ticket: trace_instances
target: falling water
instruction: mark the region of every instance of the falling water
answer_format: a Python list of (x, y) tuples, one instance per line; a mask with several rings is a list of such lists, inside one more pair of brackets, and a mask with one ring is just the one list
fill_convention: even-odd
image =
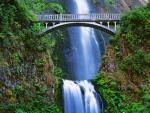
[(101, 99), (97, 93), (96, 92), (93, 85), (88, 81), (87, 80), (81, 81), (76, 81), (76, 82), (69, 80), (64, 80), (63, 83), (63, 87), (64, 103), (64, 112), (67, 113), (99, 113), (103, 112), (103, 105)]
[[(99, 113), (103, 111), (103, 106), (100, 98), (96, 92), (93, 85), (88, 81), (86, 80), (91, 80), (98, 70), (99, 66), (100, 58), (100, 51), (98, 43), (96, 39), (96, 35), (94, 30), (93, 28), (83, 27), (71, 27), (69, 30), (70, 47), (70, 51), (65, 54), (67, 61), (68, 67), (70, 74), (69, 79), (75, 80), (76, 81), (67, 80), (63, 80), (63, 85), (64, 105), (64, 112), (67, 113)], [(91, 12), (89, 4), (90, 0), (66, 0), (65, 2), (73, 8), (68, 9), (68, 12), (72, 13), (81, 14), (86, 14), (91, 13)]]
[[(74, 80), (85, 80), (92, 79), (94, 75), (96, 75), (97, 70), (98, 71), (100, 55), (100, 51), (98, 43), (96, 39), (96, 35), (94, 30), (93, 28), (85, 27), (72, 27), (69, 29), (70, 45), (70, 52), (67, 54), (66, 55), (68, 67), (70, 74), (68, 78)], [(91, 12), (89, 5), (89, 0), (68, 0), (68, 1), (70, 4), (71, 8), (70, 9), (69, 7), (69, 12), (75, 14), (87, 14)], [(73, 7), (75, 8), (72, 9), (72, 6)]]

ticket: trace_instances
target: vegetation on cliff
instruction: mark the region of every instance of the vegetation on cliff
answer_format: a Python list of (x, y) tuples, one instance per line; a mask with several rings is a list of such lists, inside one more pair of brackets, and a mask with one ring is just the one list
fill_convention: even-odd
[(101, 71), (97, 76), (94, 81), (96, 87), (99, 92), (102, 96), (104, 101), (105, 111), (107, 113), (148, 113), (150, 112), (149, 108), (150, 108), (149, 102), (150, 98), (150, 90), (149, 92), (150, 86), (150, 81), (150, 45), (150, 4), (147, 5), (149, 6), (131, 11), (124, 15), (122, 17), (120, 25), (120, 30), (115, 37), (114, 36), (112, 40), (110, 40), (110, 44), (103, 59), (103, 63), (101, 67)]
[[(60, 54), (57, 50), (54, 55), (53, 51), (58, 49), (57, 44), (61, 45), (60, 43), (63, 39), (63, 35), (56, 35), (56, 33), (52, 33), (48, 36), (42, 37), (38, 37), (37, 34), (39, 31), (39, 27), (34, 21), (36, 18), (36, 14), (45, 11), (53, 13), (62, 13), (63, 9), (58, 2), (45, 2), (45, 0), (1, 0), (0, 3), (0, 63), (0, 113), (61, 113), (60, 107), (56, 104), (55, 93), (54, 88), (57, 87), (57, 83), (56, 78), (52, 75), (58, 75), (58, 71), (59, 73), (61, 69), (58, 64), (58, 66), (54, 66), (51, 57), (58, 58), (54, 60), (56, 61), (55, 65), (57, 65), (58, 59), (59, 58), (61, 62)], [(60, 34), (62, 32), (56, 31)], [(48, 39), (52, 37), (52, 40)]]

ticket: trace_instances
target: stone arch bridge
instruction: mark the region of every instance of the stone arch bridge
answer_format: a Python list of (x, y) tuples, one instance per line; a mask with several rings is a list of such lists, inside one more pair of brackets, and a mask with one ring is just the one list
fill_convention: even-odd
[(120, 14), (116, 14), (112, 13), (113, 14), (107, 13), (103, 13), (101, 14), (55, 14), (41, 15), (37, 15), (37, 20), (40, 26), (41, 23), (43, 23), (45, 24), (45, 28), (40, 32), (41, 37), (42, 36), (56, 29), (57, 29), (68, 26), (83, 26), (92, 27), (103, 31), (109, 34), (114, 35), (115, 35), (117, 29), (116, 28), (116, 27), (120, 20)]

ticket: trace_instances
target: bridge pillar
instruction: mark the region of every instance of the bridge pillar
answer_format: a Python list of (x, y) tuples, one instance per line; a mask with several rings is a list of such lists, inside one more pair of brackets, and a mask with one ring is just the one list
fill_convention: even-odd
[(104, 24), (102, 23), (104, 22), (100, 22), (100, 25)]
[(110, 22), (107, 22), (107, 26), (109, 29), (110, 25)]
[(46, 30), (48, 27), (48, 22), (44, 23), (46, 24)]
[(117, 22), (116, 21), (114, 22), (115, 28), (115, 32), (117, 30), (116, 26), (117, 28)]

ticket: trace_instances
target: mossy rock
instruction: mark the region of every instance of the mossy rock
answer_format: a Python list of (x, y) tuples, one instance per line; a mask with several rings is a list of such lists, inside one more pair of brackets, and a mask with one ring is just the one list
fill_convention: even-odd
[(10, 97), (9, 101), (8, 99), (9, 103), (15, 103), (16, 102), (16, 98), (12, 96), (13, 97)]
[(11, 89), (7, 89), (5, 92), (5, 96), (9, 98), (12, 97), (13, 93)]

